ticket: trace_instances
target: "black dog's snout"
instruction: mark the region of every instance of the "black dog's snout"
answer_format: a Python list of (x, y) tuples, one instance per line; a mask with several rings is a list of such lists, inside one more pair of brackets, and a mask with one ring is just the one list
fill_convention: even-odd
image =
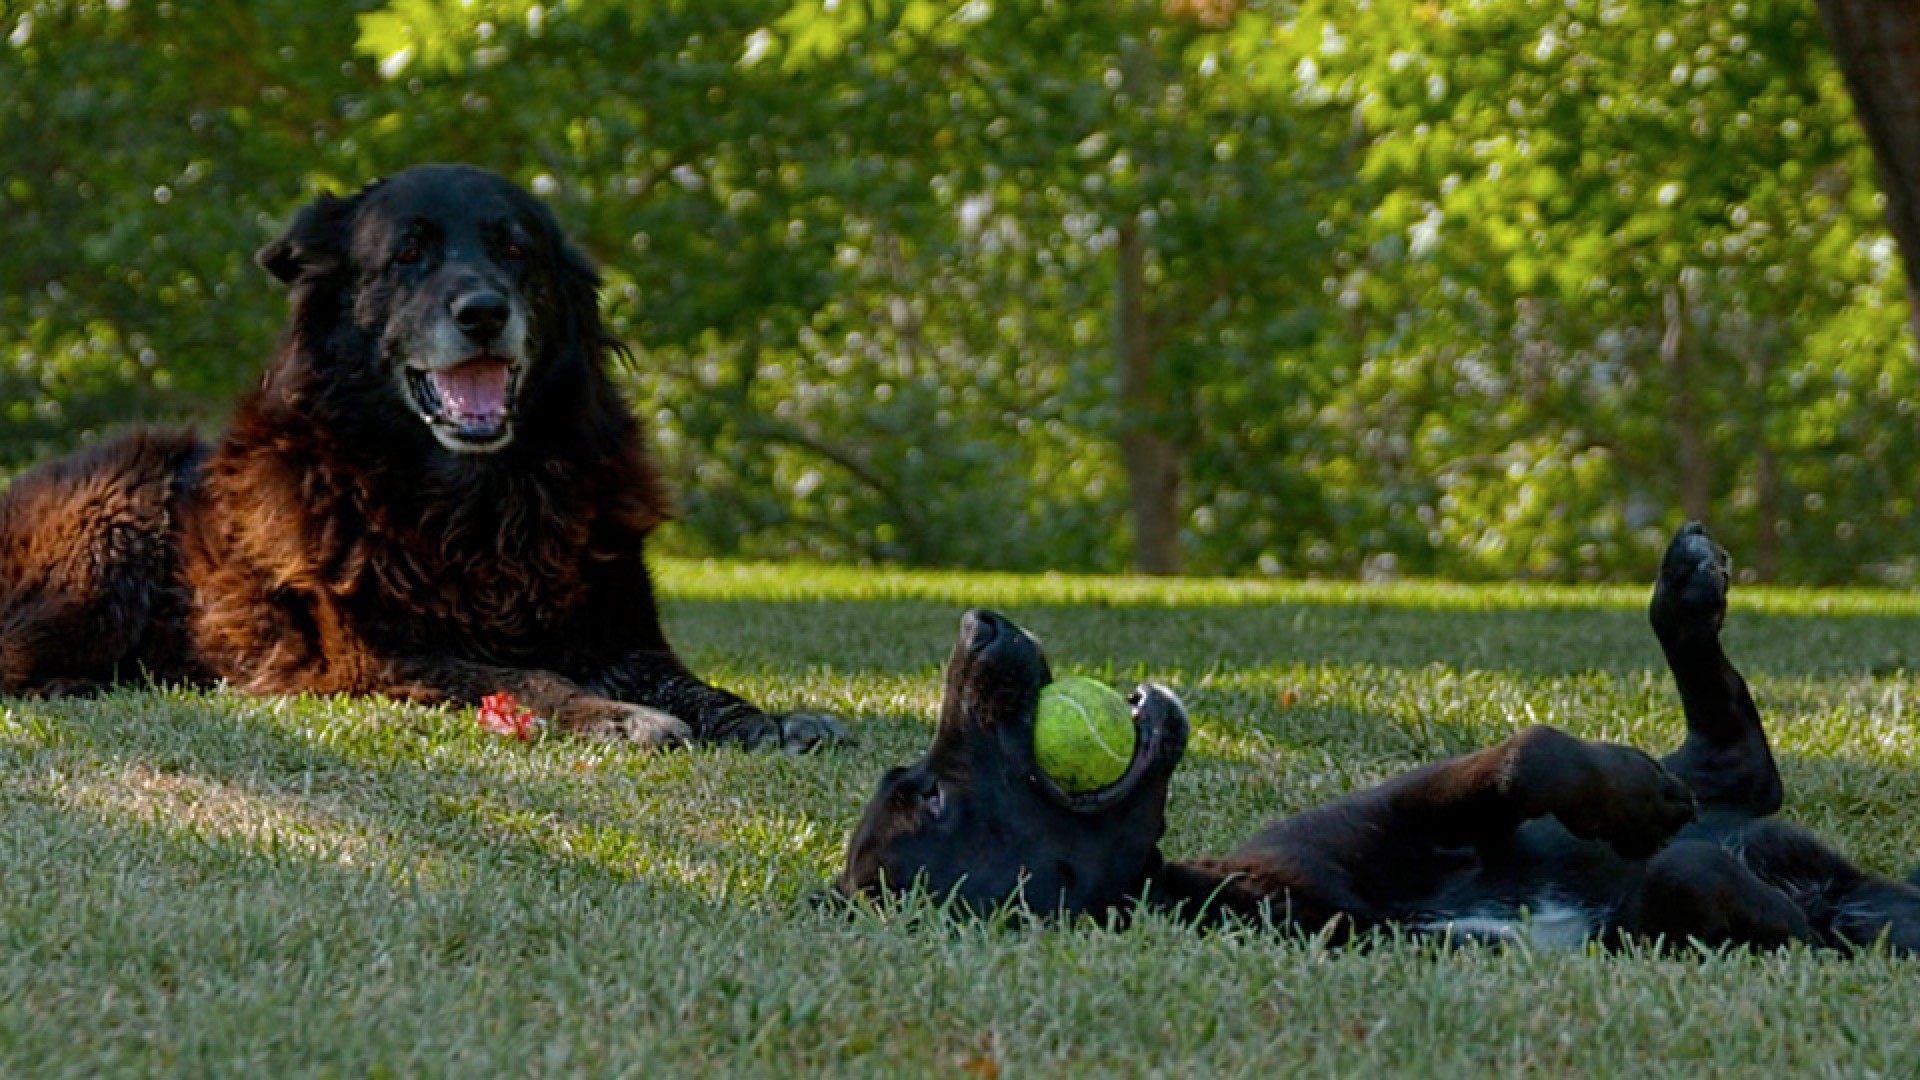
[(485, 344), (499, 336), (509, 316), (509, 306), (506, 298), (497, 292), (484, 290), (464, 294), (454, 299), (450, 306), (454, 322), (468, 338), (478, 344)]
[(972, 609), (962, 616), (961, 635), (968, 648), (975, 650), (983, 649), (997, 639), (1008, 624), (1006, 619), (994, 612), (982, 609)]

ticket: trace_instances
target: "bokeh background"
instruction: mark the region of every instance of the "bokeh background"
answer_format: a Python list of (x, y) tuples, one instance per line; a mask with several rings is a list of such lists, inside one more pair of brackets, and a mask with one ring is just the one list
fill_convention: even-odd
[(518, 0), (0, 2), (0, 475), (133, 422), (186, 421), (211, 432), (272, 349), (285, 301), (250, 258), (305, 200), (428, 160), (464, 160), (504, 171), (547, 199), (608, 276), (604, 305), (636, 357), (622, 377), (679, 494), (681, 518), (661, 539), (681, 553), (1003, 568), (1386, 577), (1645, 579), (1669, 530), (1686, 516), (1709, 518), (1751, 579), (1909, 582), (1920, 568), (1920, 416), (1904, 280), (1867, 147), (1811, 0), (1309, 0), (1274, 4), (1233, 0), (821, 0), (531, 3)]

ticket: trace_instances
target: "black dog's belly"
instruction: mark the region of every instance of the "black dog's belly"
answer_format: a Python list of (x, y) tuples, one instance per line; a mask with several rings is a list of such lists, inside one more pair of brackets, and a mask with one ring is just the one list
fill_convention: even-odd
[(1464, 869), (1442, 881), (1426, 901), (1402, 915), (1406, 924), (1423, 933), (1448, 936), (1461, 941), (1525, 941), (1539, 947), (1572, 948), (1618, 929), (1620, 913), (1626, 909), (1643, 876), (1643, 864), (1621, 858), (1603, 843), (1580, 839), (1549, 818), (1523, 824), (1502, 845), (1480, 848)]
[(1538, 948), (1565, 949), (1578, 948), (1609, 930), (1615, 920), (1611, 909), (1591, 908), (1547, 890), (1530, 896), (1489, 902), (1465, 909), (1424, 913), (1409, 923), (1419, 933), (1462, 943), (1494, 944), (1520, 941)]

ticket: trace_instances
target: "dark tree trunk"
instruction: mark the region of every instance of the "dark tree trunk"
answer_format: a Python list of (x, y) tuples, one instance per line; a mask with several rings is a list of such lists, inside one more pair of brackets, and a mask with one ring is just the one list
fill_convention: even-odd
[(1755, 554), (1754, 566), (1757, 580), (1763, 583), (1772, 583), (1778, 578), (1780, 513), (1779, 502), (1779, 481), (1776, 455), (1770, 446), (1763, 442), (1759, 448), (1756, 466), (1756, 484), (1758, 496)]
[(1887, 199), (1887, 219), (1901, 249), (1906, 267), (1912, 325), (1920, 338), (1920, 3), (1915, 0), (1818, 0), (1838, 62), (1878, 162)]
[(1161, 430), (1168, 412), (1166, 398), (1155, 370), (1157, 350), (1146, 305), (1145, 242), (1138, 220), (1130, 217), (1119, 226), (1117, 285), (1114, 318), (1114, 335), (1120, 379), (1122, 452), (1129, 483), (1135, 569), (1143, 574), (1168, 575), (1181, 573), (1182, 559), (1179, 531), (1182, 470), (1179, 449)]
[(1703, 435), (1694, 391), (1695, 371), (1691, 344), (1686, 333), (1687, 309), (1681, 290), (1671, 287), (1665, 295), (1664, 306), (1665, 327), (1660, 347), (1661, 357), (1670, 381), (1669, 412), (1676, 447), (1679, 491), (1683, 511), (1689, 520), (1706, 522), (1710, 520), (1712, 485), (1712, 466)]
[(1755, 435), (1755, 479), (1757, 520), (1753, 567), (1758, 580), (1768, 584), (1778, 577), (1781, 522), (1780, 493), (1781, 483), (1777, 455), (1771, 444), (1765, 420), (1772, 413), (1767, 400), (1767, 389), (1773, 377), (1780, 334), (1778, 322), (1766, 318), (1756, 325), (1747, 345), (1748, 362), (1747, 369), (1751, 403), (1748, 415), (1758, 419)]

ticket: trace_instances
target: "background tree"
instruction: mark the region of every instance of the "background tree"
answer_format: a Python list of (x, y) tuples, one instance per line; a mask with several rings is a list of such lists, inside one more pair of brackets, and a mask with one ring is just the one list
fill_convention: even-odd
[(1871, 0), (1820, 0), (1820, 8), (1840, 66), (1847, 79), (1861, 122), (1877, 155), (1887, 198), (1887, 220), (1904, 253), (1908, 265), (1909, 299), (1916, 331), (1920, 333), (1920, 274), (1910, 269), (1920, 264), (1920, 6)]
[[(834, 94), (892, 106), (871, 113), (888, 121), (848, 127), (870, 135), (869, 152), (886, 156), (948, 215), (925, 223), (947, 231), (925, 249), (970, 266), (995, 325), (1021, 322), (1031, 330), (1017, 364), (1067, 366), (1066, 380), (1111, 389), (1077, 402), (1078, 426), (1113, 439), (1126, 479), (1135, 569), (1176, 574), (1185, 564), (1183, 532), (1217, 528), (1223, 470), (1206, 466), (1229, 456), (1291, 497), (1303, 494), (1297, 477), (1275, 476), (1292, 458), (1273, 424), (1243, 425), (1249, 410), (1284, 411), (1303, 388), (1283, 358), (1312, 335), (1318, 321), (1317, 261), (1328, 246), (1317, 234), (1314, 201), (1341, 183), (1335, 155), (1341, 130), (1318, 111), (1288, 101), (1289, 80), (1257, 72), (1274, 40), (1272, 18), (1228, 9), (1167, 14), (1158, 3), (1004, 2), (964, 18), (930, 2), (809, 3), (775, 21), (768, 50), (787, 72), (831, 73)], [(915, 137), (902, 139), (897, 116), (926, 117)], [(1061, 298), (1077, 308), (1078, 320), (1053, 318)], [(976, 352), (995, 352), (995, 343), (975, 338)]]
[(1711, 516), (1760, 577), (1905, 581), (1914, 570), (1915, 377), (1904, 280), (1844, 81), (1804, 0), (1698, 0), (1653, 10), (1608, 0), (1138, 2), (862, 0), (550, 5), (522, 0), (367, 0), (351, 5), (40, 1), (0, 6), (0, 139), (0, 472), (136, 419), (215, 424), (270, 350), (284, 301), (248, 258), (305, 199), (428, 159), (463, 159), (504, 171), (547, 198), (608, 273), (607, 311), (637, 355), (625, 381), (681, 494), (681, 523), (663, 538), (683, 552), (1019, 568), (1594, 579), (1644, 577), (1663, 532), (1683, 515)]
[(1647, 560), (1678, 514), (1712, 519), (1762, 578), (1823, 561), (1842, 574), (1903, 558), (1904, 472), (1915, 462), (1908, 346), (1889, 313), (1899, 270), (1875, 222), (1871, 164), (1833, 65), (1805, 47), (1818, 34), (1813, 12), (1799, 3), (1757, 1), (1644, 11), (1617, 4), (1306, 4), (1294, 26), (1303, 43), (1315, 41), (1310, 92), (1353, 102), (1371, 133), (1360, 170), (1368, 196), (1358, 245), (1340, 253), (1339, 297), (1351, 313), (1346, 341), (1362, 345), (1339, 413), (1375, 474), (1394, 478), (1384, 512), (1392, 549), (1421, 558), (1416, 520), (1442, 567), (1458, 558), (1548, 576), (1606, 576)]

